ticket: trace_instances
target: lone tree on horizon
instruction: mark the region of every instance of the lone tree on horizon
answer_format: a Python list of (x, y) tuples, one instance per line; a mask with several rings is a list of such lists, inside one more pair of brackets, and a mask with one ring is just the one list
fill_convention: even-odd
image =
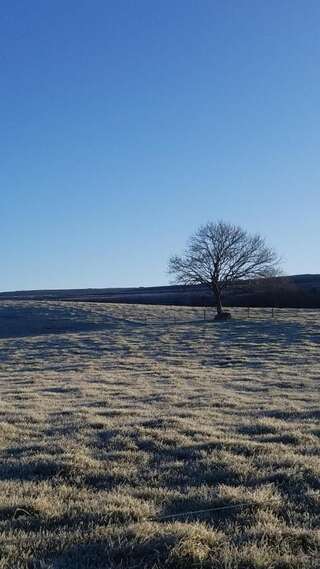
[(171, 257), (169, 261), (169, 273), (175, 275), (175, 281), (184, 284), (200, 284), (209, 287), (213, 293), (216, 301), (217, 314), (216, 318), (221, 319), (230, 317), (230, 313), (222, 311), (222, 291), (235, 281), (243, 279), (264, 278), (275, 276), (278, 272), (278, 257), (272, 248), (268, 247), (263, 237), (257, 234), (250, 234), (239, 226), (219, 221), (215, 223), (210, 222), (200, 227), (191, 237), (183, 255)]

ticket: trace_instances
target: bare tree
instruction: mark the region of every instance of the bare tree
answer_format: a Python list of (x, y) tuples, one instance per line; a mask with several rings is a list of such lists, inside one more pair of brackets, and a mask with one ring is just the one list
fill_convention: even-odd
[(275, 252), (267, 246), (265, 240), (258, 234), (251, 235), (241, 227), (220, 221), (216, 223), (210, 222), (203, 226), (192, 236), (186, 249), (182, 256), (173, 256), (169, 262), (169, 272), (175, 276), (175, 281), (185, 284), (201, 284), (210, 288), (215, 296), (218, 318), (230, 317), (229, 313), (222, 312), (222, 293), (225, 288), (235, 281), (242, 279), (260, 278), (274, 276), (277, 272), (278, 258)]

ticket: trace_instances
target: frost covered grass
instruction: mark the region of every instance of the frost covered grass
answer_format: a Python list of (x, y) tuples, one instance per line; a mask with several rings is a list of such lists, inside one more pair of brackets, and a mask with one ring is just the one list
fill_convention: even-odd
[[(141, 568), (307, 569), (319, 567), (320, 465), (319, 441), (320, 311), (278, 311), (272, 320), (268, 311), (252, 310), (249, 320), (245, 310), (233, 309), (234, 319), (227, 322), (202, 321), (203, 309), (48, 302), (1, 302), (0, 307), (0, 439), (0, 569)], [(228, 509), (164, 518), (168, 516), (224, 507)]]

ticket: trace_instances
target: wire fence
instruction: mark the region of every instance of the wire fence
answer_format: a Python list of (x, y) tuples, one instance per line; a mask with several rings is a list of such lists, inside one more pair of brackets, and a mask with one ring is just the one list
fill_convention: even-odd
[[(198, 308), (178, 307), (169, 308), (167, 307), (159, 307), (158, 310), (151, 310), (145, 307), (139, 314), (135, 315), (135, 320), (149, 325), (156, 324), (173, 324), (211, 322), (215, 321), (216, 311), (215, 307)], [(268, 307), (264, 308), (242, 307), (232, 307), (224, 309), (231, 313), (233, 319), (248, 320), (256, 320), (260, 321), (265, 320), (284, 320), (288, 321), (312, 314), (320, 317), (320, 310), (312, 309), (307, 309)]]

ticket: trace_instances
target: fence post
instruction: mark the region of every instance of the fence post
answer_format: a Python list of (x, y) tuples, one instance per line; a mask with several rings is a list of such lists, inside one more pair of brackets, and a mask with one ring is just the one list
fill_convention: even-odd
[(204, 308), (203, 313), (203, 319), (205, 322), (206, 318), (206, 311)]
[(248, 318), (250, 318), (250, 307), (247, 308)]
[(272, 319), (274, 316), (274, 307), (272, 307)]

